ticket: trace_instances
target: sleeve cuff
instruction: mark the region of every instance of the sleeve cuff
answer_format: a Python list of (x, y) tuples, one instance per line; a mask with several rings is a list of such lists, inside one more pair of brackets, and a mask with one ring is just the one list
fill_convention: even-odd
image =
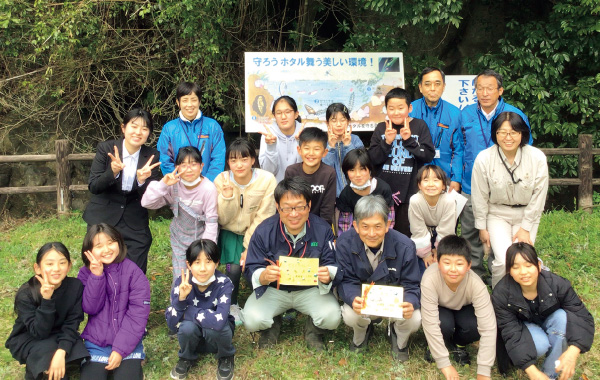
[(329, 293), (334, 281), (333, 281), (337, 273), (338, 268), (334, 266), (329, 266), (329, 265), (325, 267), (327, 267), (329, 271), (330, 278), (330, 282), (328, 284), (324, 284), (319, 281), (318, 284), (319, 291), (321, 295), (323, 295)]
[(478, 363), (477, 368), (477, 374), (480, 375), (488, 377), (492, 378), (491, 377), (491, 367), (486, 365), (479, 365)]
[(262, 286), (263, 286), (260, 282), (259, 280), (260, 276), (262, 273), (266, 268), (260, 268), (256, 270), (255, 271), (252, 276), (252, 283), (253, 289), (256, 289)]

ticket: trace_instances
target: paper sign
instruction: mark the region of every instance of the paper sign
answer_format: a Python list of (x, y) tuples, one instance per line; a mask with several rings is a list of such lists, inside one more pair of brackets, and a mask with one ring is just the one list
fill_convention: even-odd
[(318, 285), (318, 276), (319, 258), (297, 258), (283, 256), (279, 257), (280, 271), (280, 284), (287, 285), (310, 286)]
[(466, 197), (456, 191), (453, 190), (448, 192), (448, 195), (454, 199), (456, 203), (455, 219), (459, 219), (458, 218), (465, 206), (468, 200)]
[(445, 79), (446, 85), (442, 98), (462, 110), (468, 105), (477, 103), (477, 98), (473, 81), (476, 76), (474, 75), (446, 75)]
[(362, 293), (365, 307), (361, 310), (361, 314), (366, 315), (371, 315), (385, 317), (402, 318), (403, 287), (393, 286), (376, 285), (362, 284)]

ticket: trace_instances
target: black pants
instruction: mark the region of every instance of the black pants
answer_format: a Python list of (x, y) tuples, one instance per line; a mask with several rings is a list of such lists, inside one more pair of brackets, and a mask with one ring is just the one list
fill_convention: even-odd
[(106, 370), (105, 368), (107, 364), (87, 361), (83, 366), (82, 365), (80, 379), (83, 380), (103, 380), (107, 379), (110, 372), (112, 372), (115, 380), (143, 380), (143, 373), (141, 365), (142, 359), (129, 359), (127, 360), (122, 360), (120, 366), (111, 371)]
[(474, 310), (473, 305), (467, 305), (457, 311), (449, 309), (439, 306), (439, 312), (440, 326), (443, 337), (446, 344), (460, 345), (463, 346), (479, 340), (480, 338), (477, 327), (477, 321)]
[(239, 292), (241, 275), (242, 273), (241, 266), (236, 264), (226, 264), (226, 274), (233, 283), (234, 287), (231, 297), (231, 305), (238, 304), (238, 296)]
[(134, 262), (143, 272), (145, 275), (147, 270), (148, 255), (152, 242), (152, 236), (148, 225), (143, 230), (135, 230), (130, 227), (124, 222), (122, 217), (115, 227), (122, 235), (127, 248), (127, 258)]
[(394, 229), (402, 233), (410, 238), (411, 236), (409, 221), (408, 215), (409, 205), (408, 203), (402, 203), (399, 205), (394, 205), (395, 209), (395, 218)]

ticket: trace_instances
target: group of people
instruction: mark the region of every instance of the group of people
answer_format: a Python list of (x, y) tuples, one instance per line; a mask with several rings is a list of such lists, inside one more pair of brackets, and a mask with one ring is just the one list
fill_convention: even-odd
[[(261, 131), (260, 154), (248, 139), (238, 138), (226, 146), (220, 125), (200, 111), (200, 87), (184, 81), (175, 90), (180, 117), (163, 125), (156, 150), (145, 145), (154, 127), (149, 113), (136, 108), (123, 117), (122, 138), (99, 143), (88, 185), (92, 196), (82, 218), (89, 224), (80, 255), (84, 263), (76, 279), (66, 276), (71, 268), (70, 252), (58, 241), (40, 247), (32, 276), (18, 291), (15, 299), (16, 323), (6, 344), (15, 359), (26, 366), (26, 379), (63, 379), (68, 362), (80, 367), (81, 379), (142, 378), (143, 339), (150, 309), (150, 285), (145, 275), (152, 238), (147, 210), (169, 206), (173, 213), (170, 229), (173, 276), (170, 305), (165, 312), (167, 326), (180, 343), (179, 360), (169, 374), (175, 379), (184, 379), (201, 353), (217, 353), (217, 379), (231, 379), (234, 374), (234, 333), (237, 324), (259, 334), (258, 347), (276, 345), (284, 313), (294, 310), (307, 316), (303, 338), (313, 351), (324, 351), (323, 333), (337, 328), (341, 321), (354, 330), (348, 349), (363, 352), (382, 317), (363, 314), (366, 302), (362, 284), (403, 286), (402, 315), (388, 320), (392, 359), (409, 360), (408, 340), (422, 325), (428, 344), (425, 359), (436, 363), (446, 379), (459, 379), (455, 365), (471, 363), (466, 345), (479, 340), (477, 379), (489, 378), (497, 355), (501, 372), (511, 364), (524, 370), (532, 379), (567, 378), (573, 375), (578, 355), (591, 349), (595, 322), (568, 282), (544, 268), (533, 247), (548, 188), (548, 170), (544, 154), (533, 146), (527, 116), (503, 100), (502, 76), (489, 69), (474, 79), (478, 102), (461, 110), (440, 98), (446, 85), (443, 71), (427, 67), (420, 75), (419, 88), (424, 98), (412, 102), (409, 92), (396, 87), (385, 95), (386, 120), (376, 126), (367, 149), (351, 128), (350, 110), (341, 103), (330, 104), (326, 112), (327, 131), (303, 126), (295, 100), (285, 95), (272, 102), (273, 123)], [(281, 284), (280, 257), (319, 259), (313, 286)], [(242, 309), (238, 300), (242, 273), (252, 290)], [(492, 295), (488, 292), (484, 253), (489, 253)], [(468, 199), (463, 209), (456, 208), (458, 192)], [(81, 335), (77, 332), (86, 312), (89, 319)], [(541, 371), (536, 366), (537, 358), (546, 355)], [(461, 222), (461, 238), (455, 234), (458, 218)]]

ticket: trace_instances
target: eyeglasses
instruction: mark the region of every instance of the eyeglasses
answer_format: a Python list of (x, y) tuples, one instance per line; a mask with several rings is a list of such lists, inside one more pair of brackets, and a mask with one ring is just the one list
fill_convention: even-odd
[(495, 88), (491, 87), (476, 87), (476, 91), (481, 93), (488, 92), (486, 93), (491, 93), (498, 90), (498, 87)]
[(184, 171), (188, 169), (189, 168), (194, 169), (192, 170), (199, 168), (201, 164), (196, 162), (192, 163), (184, 163), (179, 165), (179, 169), (182, 171)]
[(444, 84), (440, 81), (430, 82), (431, 81), (427, 81), (423, 83), (424, 87), (429, 88), (433, 86), (435, 88), (439, 88)]
[(302, 206), (290, 207), (285, 207), (281, 208), (280, 206), (279, 210), (283, 213), (288, 214), (294, 211), (301, 212), (305, 211), (309, 207), (307, 203), (306, 205)]
[(515, 131), (514, 130), (510, 132), (502, 131), (497, 131), (496, 133), (497, 137), (501, 138), (505, 138), (507, 135), (511, 135), (509, 136), (514, 139), (515, 138), (521, 135), (521, 132)]
[(281, 118), (285, 113), (285, 116), (289, 117), (290, 116), (294, 113), (294, 110), (290, 109), (286, 109), (288, 110), (280, 111), (275, 112), (275, 117), (277, 118)]

